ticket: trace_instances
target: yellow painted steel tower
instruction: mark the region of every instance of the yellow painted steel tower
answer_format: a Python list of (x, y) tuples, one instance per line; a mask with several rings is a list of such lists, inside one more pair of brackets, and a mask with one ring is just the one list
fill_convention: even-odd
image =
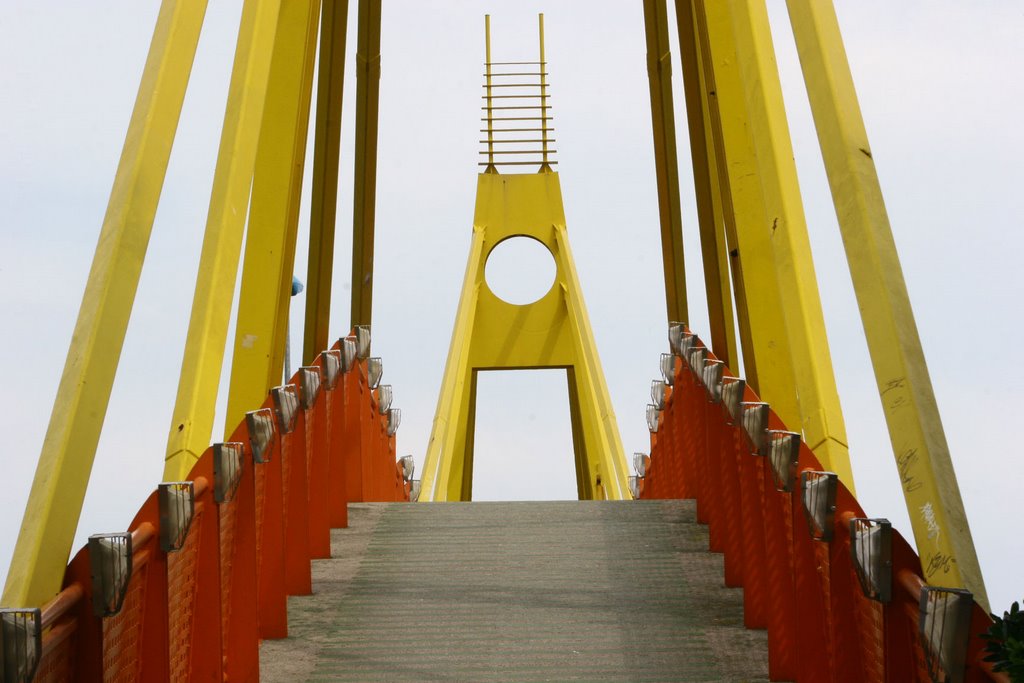
[[(551, 122), (544, 44), (543, 14), (539, 16), (540, 56), (537, 62), (491, 62), (489, 16), (486, 21), (487, 48), (484, 116), (485, 171), (479, 175), (470, 254), (424, 468), (420, 500), (471, 500), (477, 375), (483, 370), (566, 369), (579, 499), (628, 499), (627, 463), (570, 249), (558, 174), (552, 171)], [(491, 252), (504, 241), (518, 236), (533, 239), (546, 247), (556, 262), (555, 283), (543, 297), (526, 305), (513, 305), (496, 296), (484, 279), (485, 267)], [(537, 172), (500, 174), (497, 167), (540, 167)]]

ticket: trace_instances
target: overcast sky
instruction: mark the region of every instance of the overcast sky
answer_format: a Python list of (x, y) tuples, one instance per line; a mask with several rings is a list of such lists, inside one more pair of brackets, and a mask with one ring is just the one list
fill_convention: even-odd
[[(475, 192), (484, 13), (491, 12), (495, 59), (534, 59), (537, 11), (545, 11), (559, 167), (572, 247), (627, 453), (650, 446), (643, 411), (665, 342), (663, 289), (641, 2), (386, 2), (384, 6), (373, 345), (404, 414), (398, 447), (422, 464), (468, 251)], [(1018, 425), (1024, 375), (1019, 355), (1023, 199), (1022, 83), (1024, 8), (1013, 2), (846, 0), (837, 7), (873, 151), (993, 608), (1023, 597), (1024, 536), (1018, 530), (1023, 476)], [(0, 583), (4, 578), (58, 383), (158, 8), (158, 2), (6, 0), (0, 4), (0, 316), (0, 372), (8, 386), (0, 395), (4, 512), (0, 517)], [(239, 1), (211, 1), (75, 547), (90, 533), (123, 529), (160, 478), (165, 442), (179, 371), (240, 9)], [(886, 516), (912, 539), (783, 2), (768, 1), (860, 501), (871, 516)], [(575, 490), (564, 373), (488, 373), (480, 383), (474, 492), (479, 499), (574, 498)], [(332, 326), (337, 337), (348, 324), (355, 35), (350, 35)], [(673, 67), (692, 329), (708, 338), (678, 60)], [(305, 236), (301, 236), (295, 274), (305, 281)], [(294, 337), (300, 336), (302, 295), (292, 315)]]

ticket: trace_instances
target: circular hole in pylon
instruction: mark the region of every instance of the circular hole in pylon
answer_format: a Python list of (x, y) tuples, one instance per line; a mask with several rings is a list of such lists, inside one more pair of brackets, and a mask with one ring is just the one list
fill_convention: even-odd
[(532, 303), (543, 297), (551, 288), (555, 280), (556, 266), (552, 255), (546, 246), (537, 240), (529, 237), (520, 236), (506, 239), (494, 247), (489, 254), (485, 267), (485, 278), (488, 286), (495, 295), (505, 302), (516, 305), (524, 305)]

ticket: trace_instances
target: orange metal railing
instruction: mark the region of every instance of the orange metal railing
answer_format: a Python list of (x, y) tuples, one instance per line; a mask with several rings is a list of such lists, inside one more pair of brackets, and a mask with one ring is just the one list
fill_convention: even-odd
[[(93, 537), (68, 565), (64, 590), (40, 609), (41, 655), (34, 681), (257, 680), (259, 640), (287, 637), (287, 596), (311, 593), (310, 559), (330, 556), (330, 528), (346, 526), (348, 501), (408, 501), (412, 489), (411, 474), (394, 455), (398, 413), (390, 407), (390, 387), (379, 386), (379, 359), (359, 358), (359, 339), (350, 336), (303, 369), (237, 426), (228, 443), (211, 446), (193, 468), (188, 482), (164, 484), (148, 498), (124, 534)], [(725, 585), (744, 588), (744, 624), (749, 628), (767, 628), (771, 680), (857, 682), (1008, 681), (983, 661), (981, 634), (992, 622), (973, 601), (960, 613), (963, 629), (956, 625), (959, 593), (924, 584), (919, 559), (905, 540), (882, 520), (870, 520), (841, 482), (822, 469), (814, 455), (740, 379), (733, 376), (696, 337), (680, 326), (673, 336), (673, 353), (662, 356), (663, 381), (654, 382), (649, 416), (651, 456), (638, 455), (634, 492), (638, 498), (694, 498), (698, 521), (708, 525), (711, 551), (724, 553)]]
[(148, 498), (124, 534), (93, 537), (68, 565), (63, 590), (40, 610), (41, 650), (35, 682), (101, 681), (259, 680), (259, 640), (287, 637), (287, 596), (312, 593), (310, 559), (330, 557), (330, 528), (347, 526), (348, 501), (409, 501), (412, 484), (408, 463), (395, 462), (395, 436), (399, 413), (390, 407), (390, 386), (379, 385), (379, 359), (359, 358), (363, 340), (353, 334), (322, 354), (313, 365), (299, 369), (289, 384), (273, 390), (262, 406), (238, 425), (229, 442), (209, 447), (192, 470), (188, 482), (163, 484)]
[(744, 589), (744, 620), (746, 627), (768, 629), (770, 680), (855, 682), (1008, 681), (982, 660), (984, 645), (979, 636), (992, 622), (982, 609), (961, 593), (924, 585), (919, 558), (908, 543), (883, 520), (869, 520), (849, 491), (830, 473), (825, 473), (814, 455), (739, 378), (735, 378), (693, 334), (677, 325), (670, 335), (674, 353), (663, 356), (663, 381), (655, 381), (647, 417), (651, 431), (651, 455), (636, 455), (637, 478), (632, 483), (637, 498), (695, 498), (698, 521), (709, 526), (710, 550), (724, 554), (725, 584)]

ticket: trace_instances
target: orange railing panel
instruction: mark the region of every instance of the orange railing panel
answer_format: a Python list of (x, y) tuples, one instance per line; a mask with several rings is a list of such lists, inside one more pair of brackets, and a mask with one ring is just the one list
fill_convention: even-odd
[[(770, 680), (900, 683), (931, 680), (920, 632), (919, 604), (923, 583), (919, 557), (898, 533), (892, 532), (892, 598), (885, 604), (866, 597), (853, 567), (849, 520), (867, 517), (848, 490), (838, 482), (830, 542), (812, 538), (800, 496), (800, 475), (806, 471), (820, 472), (822, 466), (807, 446), (800, 444), (793, 481), (791, 472), (778, 479), (761, 444), (752, 440), (739, 420), (705, 384), (704, 368), (719, 361), (693, 337), (700, 367), (692, 368), (687, 360), (676, 357), (674, 378), (651, 438), (650, 466), (638, 486), (641, 498), (696, 498), (697, 519), (709, 526), (709, 550), (724, 553), (725, 584), (744, 588), (744, 623), (749, 628), (768, 628)], [(1008, 681), (983, 661), (983, 643), (979, 636), (992, 622), (975, 603), (967, 652), (965, 681)], [(785, 425), (769, 409), (767, 430), (785, 431)], [(760, 399), (745, 386), (742, 401), (754, 405)]]
[[(42, 608), (43, 644), (35, 682), (96, 681), (259, 680), (259, 640), (287, 637), (287, 596), (311, 593), (311, 559), (330, 556), (330, 528), (346, 525), (348, 500), (408, 501), (409, 487), (395, 461), (395, 438), (387, 433), (387, 415), (381, 415), (374, 391), (367, 384), (366, 361), (360, 361), (331, 388), (324, 385), (296, 410), (293, 430), (282, 430), (271, 395), (258, 410), (268, 425), (266, 446), (258, 459), (252, 443), (260, 424), (244, 421), (236, 427), (228, 444), (237, 464), (232, 487), (218, 488), (228, 475), (214, 471), (219, 446), (206, 450), (191, 472), (191, 521), (178, 546), (162, 547), (160, 497), (153, 491), (128, 528), (131, 533), (131, 569), (119, 611), (102, 617), (94, 613), (90, 547), (83, 548), (68, 565), (63, 591)], [(324, 379), (320, 360), (291, 379), (298, 394), (303, 377)]]

